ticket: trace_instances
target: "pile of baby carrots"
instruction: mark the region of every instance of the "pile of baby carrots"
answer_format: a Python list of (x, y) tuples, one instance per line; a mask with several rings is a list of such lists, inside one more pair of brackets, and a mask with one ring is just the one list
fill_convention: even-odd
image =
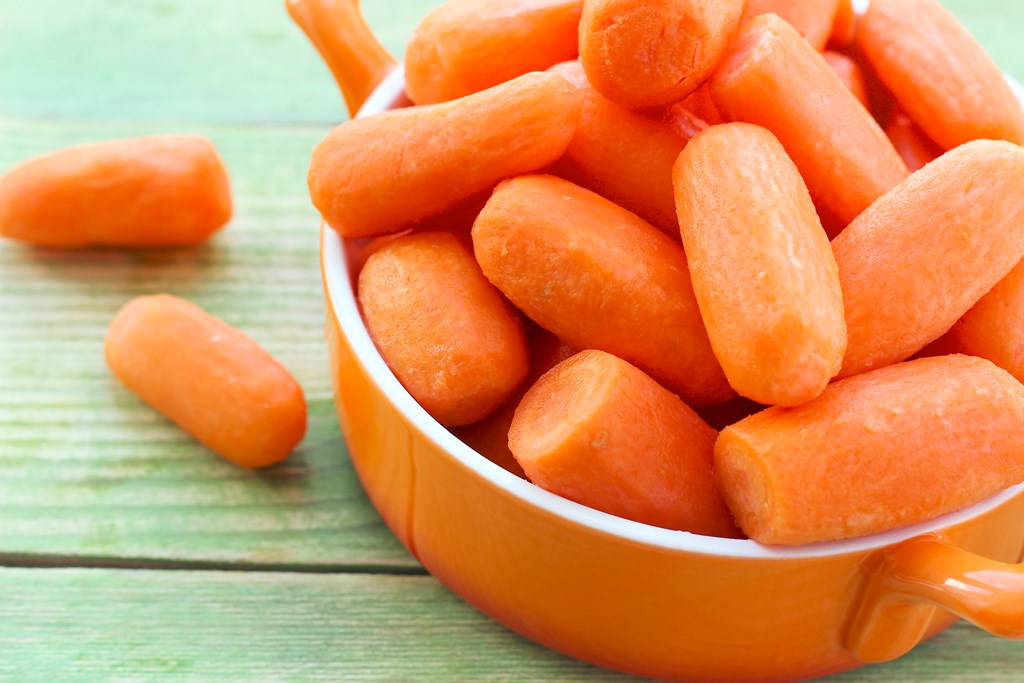
[(671, 529), (778, 544), (800, 544), (866, 535), (934, 518), (1024, 481), (1024, 209), (1024, 112), (994, 62), (937, 0), (874, 0), (863, 17), (845, 0), (449, 0), (425, 18), (408, 44), (406, 90), (414, 105), (342, 123), (314, 149), (309, 172), (310, 197), (331, 227), (363, 248), (356, 292), (368, 331), (394, 374), (428, 413), (485, 456), (547, 490), (611, 514)]

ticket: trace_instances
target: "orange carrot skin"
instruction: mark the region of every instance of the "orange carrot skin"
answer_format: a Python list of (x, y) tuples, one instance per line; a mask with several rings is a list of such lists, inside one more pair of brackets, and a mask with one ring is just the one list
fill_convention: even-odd
[(344, 237), (361, 237), (398, 232), (416, 222), (440, 213), (492, 187), (500, 180), (548, 166), (562, 155), (576, 131), (580, 113), (579, 97), (574, 88), (559, 75), (534, 72), (482, 92), (449, 103), (389, 111), (344, 123), (333, 130), (314, 150), (308, 176), (311, 199), (326, 221)]
[(299, 445), (306, 431), (307, 413), (303, 390), (283, 366), (245, 334), (189, 302), (169, 294), (137, 297), (123, 307), (112, 322), (105, 344), (105, 360), (116, 377), (134, 393), (217, 454), (238, 465), (249, 468), (260, 468), (283, 461)]
[(831, 384), (820, 397), (795, 409), (771, 408), (722, 430), (715, 447), (714, 466), (721, 489), (740, 527), (748, 536), (764, 544), (800, 544), (861, 536), (917, 523), (977, 503), (1005, 488), (1024, 481), (1024, 386), (987, 360), (965, 356), (944, 356), (914, 360)]
[(820, 52), (824, 50), (832, 31), (840, 3), (840, 0), (746, 0), (741, 25), (763, 14), (774, 14), (779, 16), (796, 29), (804, 39)]
[(1000, 69), (964, 26), (936, 0), (872, 0), (858, 32), (858, 44), (898, 102), (931, 139), (947, 150), (976, 139), (1000, 139), (1024, 145), (1024, 112), (1004, 79)]
[(509, 446), (531, 481), (547, 490), (599, 510), (647, 524), (708, 535), (738, 537), (732, 518), (715, 486), (711, 466), (716, 432), (700, 419), (684, 402), (632, 365), (612, 355), (588, 349), (555, 366), (529, 390), (517, 410), (509, 434)]
[(410, 99), (419, 105), (446, 102), (490, 88), (532, 71), (542, 71), (555, 64), (576, 57), (582, 0), (449, 0), (431, 11), (415, 29), (406, 50), (405, 69), (406, 89)]
[(683, 111), (691, 114), (691, 120), (695, 119), (705, 124), (690, 134), (690, 138), (709, 126), (716, 125), (725, 122), (713, 101), (708, 83), (706, 82), (678, 103), (670, 107), (669, 116), (681, 116)]
[(680, 229), (695, 293), (711, 344), (730, 384), (737, 393), (764, 405), (800, 405), (819, 395), (840, 367), (846, 348), (846, 332), (839, 276), (830, 245), (801, 176), (777, 139), (768, 130), (751, 124), (735, 123), (716, 126), (695, 137), (681, 154), (675, 168), (674, 179)]
[(1020, 381), (1024, 381), (1024, 348), (1020, 342), (1024, 337), (1024, 264), (1019, 263), (972, 307), (954, 327), (952, 332), (958, 352), (987, 359), (1008, 372)]
[(889, 117), (884, 130), (897, 151), (908, 167), (911, 172), (916, 172), (932, 161), (939, 157), (944, 151), (935, 143), (900, 109), (896, 106)]
[(643, 369), (692, 406), (723, 402), (734, 395), (712, 351), (693, 292), (682, 246), (633, 214), (589, 191), (553, 176), (523, 176), (500, 184), (473, 227), (474, 252), (486, 276), (527, 316), (574, 348), (605, 350)]
[(672, 237), (678, 236), (671, 176), (674, 162), (692, 135), (686, 135), (672, 124), (643, 116), (616, 104), (598, 93), (589, 83), (580, 62), (572, 61), (555, 66), (551, 70), (563, 76), (579, 90), (582, 104), (580, 124), (560, 163), (552, 169), (552, 173), (592, 190), (631, 211)]
[(357, 295), (368, 331), (388, 366), (416, 401), (443, 426), (458, 426), (478, 421), (498, 409), (522, 385), (529, 368), (528, 351), (521, 318), (495, 288), (487, 282), (466, 246), (450, 232), (414, 233), (390, 242), (370, 256), (359, 276)]
[(835, 17), (828, 44), (834, 48), (845, 48), (851, 46), (856, 40), (858, 17), (854, 9), (852, 0), (840, 0), (837, 6)]
[(849, 344), (840, 377), (901, 361), (943, 334), (1024, 257), (1024, 149), (1003, 141), (974, 141), (952, 150), (908, 178), (856, 219), (832, 243), (843, 291)]
[(204, 241), (231, 218), (232, 204), (229, 179), (223, 163), (211, 141), (201, 137), (164, 135), (122, 139), (79, 145), (29, 159), (0, 176), (0, 235), (39, 246), (59, 248), (110, 247), (145, 248), (188, 246)]
[(773, 131), (800, 170), (816, 204), (831, 211), (843, 223), (849, 223), (879, 197), (904, 179), (909, 172), (880, 127), (818, 53), (787, 23), (775, 15), (762, 15), (745, 26), (731, 52), (717, 70), (711, 81), (712, 96), (724, 116), (732, 120), (758, 124)]
[(453, 429), (455, 436), (482, 455), (507, 470), (523, 478), (526, 476), (508, 446), (508, 435), (516, 409), (528, 389), (545, 373), (559, 363), (575, 354), (574, 350), (543, 329), (538, 328), (529, 340), (530, 358), (530, 367), (528, 376), (520, 391), (516, 392), (498, 411), (480, 421)]
[(866, 80), (860, 68), (855, 61), (846, 55), (827, 49), (823, 54), (825, 61), (839, 77), (845, 86), (866, 109), (870, 110), (871, 106)]
[(737, 27), (744, 0), (587, 0), (584, 4), (579, 36), (579, 52), (589, 80), (598, 91), (613, 101), (627, 108), (642, 108), (666, 105), (681, 100), (694, 91), (706, 80), (724, 53)]

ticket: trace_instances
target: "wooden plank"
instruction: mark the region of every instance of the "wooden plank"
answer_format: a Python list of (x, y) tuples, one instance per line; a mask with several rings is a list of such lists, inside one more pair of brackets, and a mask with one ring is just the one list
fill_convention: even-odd
[[(225, 231), (200, 249), (130, 254), (113, 252), (62, 252), (31, 249), (6, 241), (0, 245), (0, 552), (98, 558), (163, 559), (334, 567), (375, 565), (417, 567), (383, 525), (362, 492), (347, 457), (334, 416), (322, 333), (323, 309), (318, 260), (318, 220), (306, 197), (303, 180), (308, 154), (320, 133), (306, 128), (186, 127), (187, 131), (208, 134), (220, 148), (232, 173), (237, 207), (235, 219)], [(311, 429), (302, 449), (287, 463), (263, 473), (251, 473), (228, 464), (202, 448), (119, 386), (106, 369), (101, 350), (106, 327), (119, 306), (132, 296), (164, 290), (186, 296), (249, 332), (298, 376), (311, 405)], [(0, 122), (0, 167), (39, 151), (91, 139), (148, 133), (163, 129), (163, 125)]]
[[(6, 570), (0, 570), (0, 680), (92, 681), (97, 680), (339, 681), (625, 681), (633, 679), (565, 658), (516, 636), (459, 601), (431, 577), (87, 570)], [(1024, 645), (994, 638), (962, 623), (896, 662), (869, 667), (834, 677), (835, 683), (882, 681), (1019, 681), (1024, 667)]]

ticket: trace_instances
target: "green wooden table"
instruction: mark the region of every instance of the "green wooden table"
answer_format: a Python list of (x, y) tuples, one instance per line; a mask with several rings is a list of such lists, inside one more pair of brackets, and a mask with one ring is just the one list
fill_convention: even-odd
[[(130, 254), (113, 252), (62, 253), (0, 243), (0, 681), (196, 680), (241, 681), (622, 681), (628, 678), (562, 657), (506, 631), (457, 599), (418, 565), (391, 536), (363, 494), (348, 460), (333, 412), (322, 333), (323, 311), (318, 269), (317, 218), (306, 196), (305, 171), (311, 147), (345, 114), (329, 75), (275, 0), (0, 0), (0, 171), (30, 155), (84, 141), (148, 133), (187, 132), (209, 135), (221, 150), (232, 173), (237, 212), (229, 228), (200, 249)], [(259, 474), (242, 471), (209, 454), (118, 386), (104, 366), (101, 341), (112, 315), (130, 296), (157, 291), (182, 294), (250, 333), (294, 372), (306, 390), (312, 412), (308, 438), (289, 462)], [(836, 681), (974, 680), (1019, 682), (1024, 676), (1024, 644), (1001, 641), (961, 624), (897, 662), (837, 676)], [(948, 1), (1009, 71), (1024, 79), (1024, 4), (987, 0)], [(391, 50), (400, 55), (405, 36), (436, 0), (367, 0), (365, 13)]]

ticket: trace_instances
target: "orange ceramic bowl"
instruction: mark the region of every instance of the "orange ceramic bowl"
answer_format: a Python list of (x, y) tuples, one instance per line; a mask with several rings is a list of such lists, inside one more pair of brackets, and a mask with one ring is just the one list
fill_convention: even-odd
[[(920, 525), (860, 539), (789, 548), (766, 547), (749, 540), (719, 539), (647, 526), (590, 509), (547, 492), (497, 466), (469, 448), (431, 418), (396, 380), (375, 348), (362, 321), (354, 295), (354, 271), (363, 242), (344, 240), (326, 226), (322, 232), (322, 268), (328, 303), (327, 333), (338, 413), (354, 465), (374, 505), (403, 544), (432, 573), (467, 601), (513, 630), (563, 653), (617, 670), (662, 679), (724, 681), (779, 681), (811, 678), (897, 657), (962, 616), (999, 635), (1024, 638), (1024, 571), (1018, 562), (1024, 549), (1024, 485), (1009, 489), (975, 506)], [(380, 85), (363, 108), (363, 114), (404, 105), (402, 77), (399, 68)]]

